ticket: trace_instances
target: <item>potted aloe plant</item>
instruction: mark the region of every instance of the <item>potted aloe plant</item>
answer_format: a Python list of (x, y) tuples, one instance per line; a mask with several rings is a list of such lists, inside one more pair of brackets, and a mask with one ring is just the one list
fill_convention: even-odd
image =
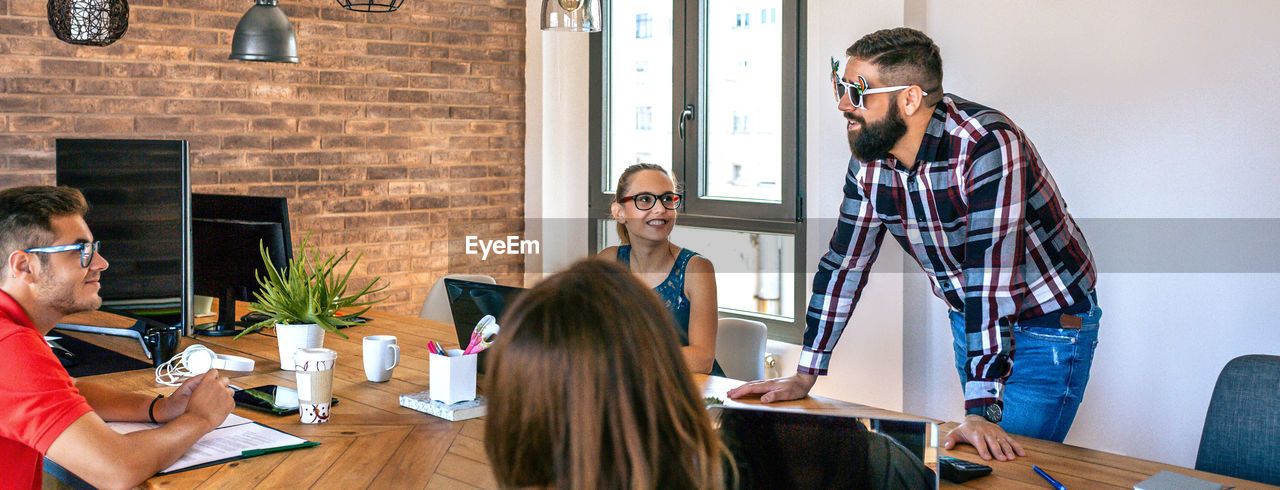
[(260, 250), (266, 273), (257, 275), (260, 290), (254, 293), (255, 300), (249, 304), (250, 311), (266, 315), (266, 319), (248, 327), (235, 338), (265, 328), (275, 328), (279, 348), (282, 370), (294, 370), (293, 354), (297, 349), (321, 347), (325, 330), (349, 338), (337, 328), (354, 324), (349, 319), (364, 314), (374, 304), (382, 300), (360, 301), (366, 295), (384, 290), (387, 284), (374, 288), (379, 278), (375, 279), (355, 294), (347, 295), (347, 282), (362, 254), (357, 255), (345, 272), (340, 274), (336, 271), (338, 264), (348, 256), (350, 251), (322, 256), (319, 252), (307, 249), (308, 235), (284, 269), (279, 271), (272, 263), (264, 245), (260, 244)]

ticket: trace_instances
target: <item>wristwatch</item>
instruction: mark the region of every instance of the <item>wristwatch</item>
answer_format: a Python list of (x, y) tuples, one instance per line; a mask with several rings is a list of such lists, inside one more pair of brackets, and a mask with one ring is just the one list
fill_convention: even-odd
[(973, 407), (966, 409), (966, 415), (977, 415), (982, 417), (988, 421), (994, 423), (998, 423), (1002, 420), (1003, 414), (1002, 406), (998, 401), (997, 403)]

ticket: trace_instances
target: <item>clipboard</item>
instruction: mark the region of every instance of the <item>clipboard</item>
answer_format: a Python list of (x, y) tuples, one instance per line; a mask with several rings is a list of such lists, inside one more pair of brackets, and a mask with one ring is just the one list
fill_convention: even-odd
[[(230, 462), (273, 453), (317, 446), (321, 443), (306, 440), (280, 430), (231, 413), (223, 424), (203, 436), (174, 463), (156, 475), (166, 475)], [(117, 432), (124, 434), (136, 431), (157, 428), (161, 424), (126, 422), (111, 422), (106, 424)]]

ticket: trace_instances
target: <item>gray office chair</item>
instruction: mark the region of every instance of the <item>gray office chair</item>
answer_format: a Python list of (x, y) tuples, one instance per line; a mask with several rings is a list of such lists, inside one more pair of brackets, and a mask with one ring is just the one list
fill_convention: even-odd
[(1280, 408), (1280, 356), (1266, 355), (1246, 355), (1231, 360), (1222, 370), (1215, 386), (1204, 424), (1195, 469), (1280, 486)]
[(455, 274), (451, 274), (443, 277), (434, 284), (430, 290), (419, 315), (420, 318), (436, 321), (452, 325), (453, 321), (448, 295), (444, 285), (444, 279), (454, 279), (489, 284), (496, 284), (495, 278), (487, 275)]
[(737, 318), (721, 318), (718, 322), (715, 357), (727, 377), (747, 381), (764, 379), (764, 358), (767, 334), (767, 327), (762, 322)]

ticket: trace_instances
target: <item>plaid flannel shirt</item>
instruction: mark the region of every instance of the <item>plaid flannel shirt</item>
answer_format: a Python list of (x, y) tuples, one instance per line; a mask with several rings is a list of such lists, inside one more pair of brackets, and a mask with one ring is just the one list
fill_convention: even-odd
[(931, 279), (934, 294), (965, 316), (968, 381), (964, 387), (966, 409), (1000, 403), (1004, 384), (1014, 366), (1012, 326), (1017, 321), (1052, 312), (1086, 299), (1096, 280), (1092, 256), (1083, 237), (1029, 138), (1002, 113), (947, 93), (934, 110), (913, 167), (909, 170), (893, 157), (864, 163), (851, 158), (838, 224), (816, 274), (798, 371), (809, 374), (826, 375), (830, 358), (865, 285), (886, 231), (918, 262)]

